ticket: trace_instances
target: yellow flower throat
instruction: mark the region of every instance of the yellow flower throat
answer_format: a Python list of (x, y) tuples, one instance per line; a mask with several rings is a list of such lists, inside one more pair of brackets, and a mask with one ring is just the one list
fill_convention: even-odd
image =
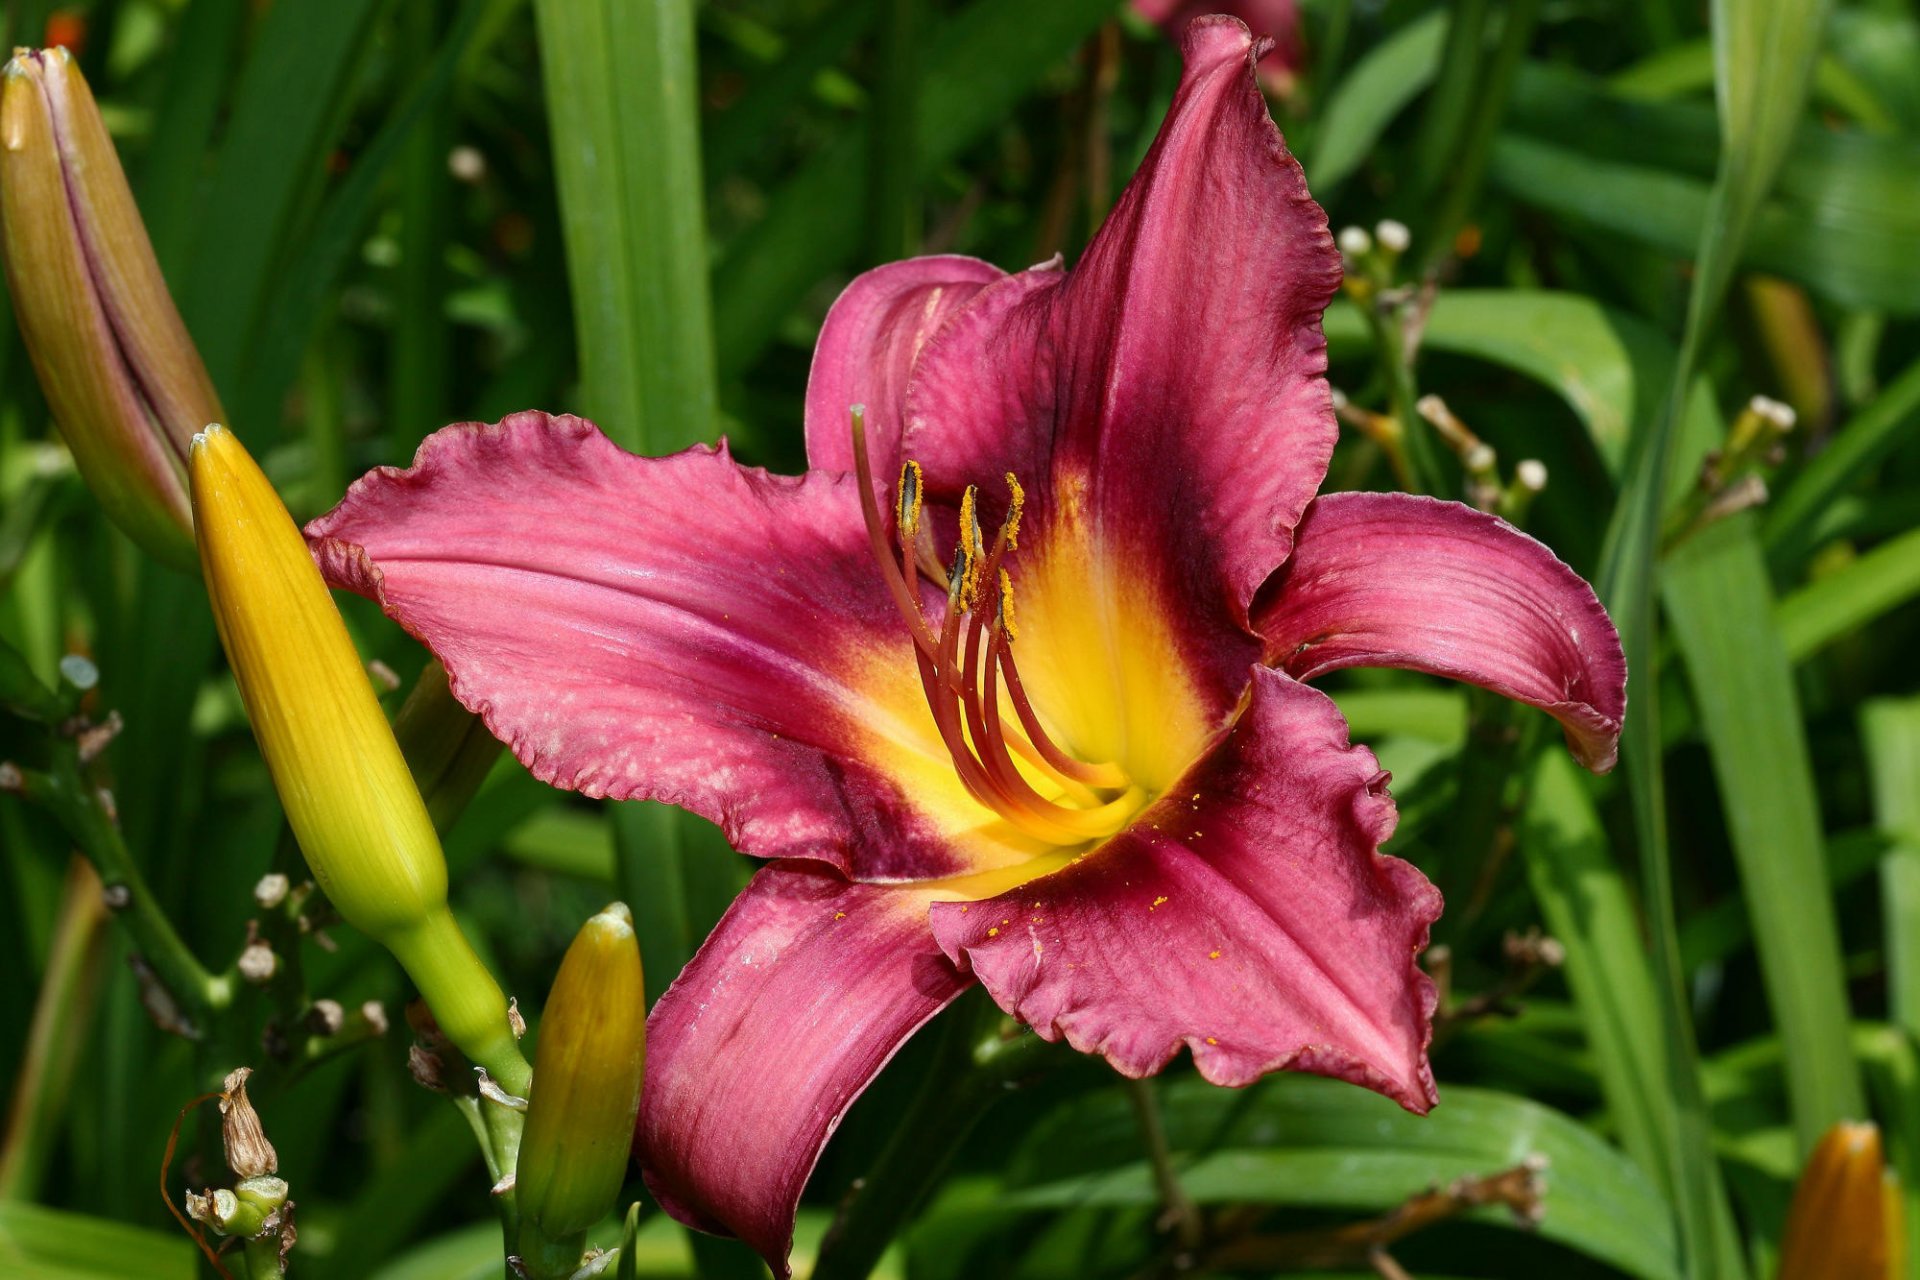
[[(890, 546), (876, 498), (861, 406), (852, 409), (852, 438), (862, 510), (873, 556), (914, 642), (914, 653), (927, 705), (962, 785), (974, 799), (1028, 836), (1060, 847), (1102, 840), (1118, 832), (1147, 801), (1146, 791), (1116, 762), (1085, 762), (1062, 749), (1046, 731), (1021, 680), (1012, 649), (1017, 633), (1012, 580), (1002, 561), (1017, 548), (1025, 495), (1016, 477), (1008, 473), (1008, 514), (989, 545), (979, 524), (977, 490), (969, 485), (961, 502), (958, 546), (946, 574), (947, 606), (937, 632), (922, 609), (917, 588), (921, 571), (916, 553), (923, 501), (922, 469), (912, 459), (903, 464), (895, 496), (896, 540)], [(1016, 722), (1011, 724), (1003, 711), (1002, 692)]]

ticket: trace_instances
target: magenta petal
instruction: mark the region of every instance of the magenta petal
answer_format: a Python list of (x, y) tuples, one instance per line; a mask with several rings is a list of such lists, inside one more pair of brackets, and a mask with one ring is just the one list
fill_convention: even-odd
[(740, 1236), (785, 1278), (798, 1199), (822, 1149), (847, 1109), (910, 1035), (970, 984), (941, 953), (928, 928), (927, 896), (921, 891), (850, 883), (828, 870), (796, 861), (762, 868), (653, 1010), (648, 1021), (648, 1061), (634, 1145), (649, 1188), (669, 1214), (693, 1227)]
[(1103, 1056), (1134, 1078), (1157, 1071), (1185, 1044), (1207, 1080), (1236, 1087), (1279, 1068), (1311, 1071), (1363, 1084), (1423, 1113), (1437, 1101), (1426, 1053), (1436, 992), (1415, 961), (1441, 908), (1440, 894), (1414, 867), (1376, 852), (1394, 826), (1395, 812), (1372, 752), (1348, 743), (1346, 725), (1329, 698), (1276, 672), (1262, 668), (1254, 674), (1250, 704), (1235, 726), (1177, 787), (1124, 833), (1070, 866), (989, 901), (932, 907), (933, 929), (946, 953), (977, 976), (1001, 1006), (1045, 1036)]
[(853, 404), (864, 404), (870, 451), (876, 476), (890, 484), (899, 467), (899, 441), (904, 422), (904, 401), (912, 365), (937, 329), (986, 285), (1005, 274), (989, 263), (959, 255), (938, 255), (892, 263), (868, 271), (851, 282), (828, 311), (815, 350), (807, 389), (805, 427), (809, 467), (834, 471), (853, 470), (848, 411)]
[(1175, 585), (1190, 598), (1189, 611), (1243, 625), (1251, 596), (1290, 548), (1290, 531), (1322, 481), (1335, 442), (1320, 317), (1341, 276), (1340, 260), (1320, 210), (1270, 117), (1253, 75), (1254, 41), (1238, 21), (1210, 16), (1187, 27), (1184, 78), (1154, 146), (1080, 262), (1069, 273), (1041, 267), (988, 287), (934, 336), (913, 372), (904, 452), (923, 463), (931, 492), (950, 494), (972, 481), (997, 495), (999, 474), (1013, 470), (1036, 498), (1028, 511), (1038, 534), (1048, 522), (1084, 516), (1094, 541)]
[(933, 877), (974, 867), (919, 806), (937, 800), (935, 779), (959, 793), (919, 691), (910, 641), (870, 559), (852, 477), (818, 473), (796, 480), (738, 466), (721, 450), (701, 447), (661, 460), (627, 454), (582, 420), (525, 412), (494, 426), (451, 426), (428, 439), (407, 472), (384, 467), (357, 481), (339, 507), (307, 528), (317, 558), (331, 583), (370, 596), (444, 661), (454, 693), (542, 780), (596, 797), (663, 799), (719, 822), (742, 853), (827, 860), (866, 880)]
[(1549, 712), (1563, 724), (1569, 746), (1579, 762), (1600, 773), (1613, 767), (1625, 704), (1626, 667), (1618, 634), (1590, 586), (1542, 544), (1504, 522), (1461, 504), (1405, 494), (1341, 493), (1318, 498), (1299, 527), (1294, 555), (1271, 585), (1255, 620), (1274, 663), (1301, 680), (1354, 666), (1402, 667), (1467, 681)]
[(1246, 23), (1256, 37), (1269, 37), (1274, 45), (1258, 61), (1263, 77), (1280, 77), (1303, 66), (1304, 58), (1300, 36), (1300, 21), (1297, 0), (1133, 0), (1132, 7), (1142, 18), (1162, 28), (1170, 39), (1179, 42), (1190, 22), (1208, 14), (1227, 13)]

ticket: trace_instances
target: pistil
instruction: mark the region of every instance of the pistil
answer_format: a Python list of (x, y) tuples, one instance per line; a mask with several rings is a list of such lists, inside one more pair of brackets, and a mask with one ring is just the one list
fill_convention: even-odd
[[(915, 644), (915, 661), (932, 718), (963, 786), (978, 802), (1030, 836), (1054, 845), (1078, 845), (1115, 834), (1144, 802), (1144, 793), (1119, 766), (1109, 762), (1084, 762), (1062, 749), (1045, 731), (1013, 664), (1013, 585), (1002, 561), (1016, 548), (1025, 495), (1015, 477), (1008, 474), (1009, 502), (1006, 516), (989, 547), (980, 523), (978, 491), (970, 485), (961, 500), (958, 544), (947, 577), (947, 607), (936, 635), (918, 597), (923, 476), (917, 462), (903, 464), (895, 496), (895, 540), (882, 525), (860, 405), (851, 414), (856, 475), (871, 552)], [(999, 701), (1002, 675), (1020, 726), (1005, 722)], [(1044, 796), (1013, 756), (1018, 755), (1033, 776), (1057, 789), (1057, 797)]]

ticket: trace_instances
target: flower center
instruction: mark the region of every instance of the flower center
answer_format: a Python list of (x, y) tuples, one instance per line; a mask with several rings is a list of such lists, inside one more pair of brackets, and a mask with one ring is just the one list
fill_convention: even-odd
[[(1117, 833), (1146, 802), (1146, 793), (1117, 763), (1083, 761), (1060, 747), (1046, 731), (1023, 684), (1013, 655), (1017, 630), (1012, 579), (1002, 562), (1017, 548), (1025, 495), (1015, 475), (1007, 474), (1008, 513), (990, 544), (979, 522), (977, 488), (969, 486), (962, 497), (958, 543), (945, 574), (946, 608), (936, 631), (921, 606), (919, 540), (924, 481), (918, 462), (904, 462), (894, 496), (896, 541), (890, 545), (876, 500), (861, 405), (851, 410), (853, 449), (863, 514), (873, 556), (913, 640), (914, 654), (928, 708), (961, 782), (974, 799), (1033, 838), (1064, 847), (1102, 839)], [(938, 565), (927, 576), (939, 582)]]

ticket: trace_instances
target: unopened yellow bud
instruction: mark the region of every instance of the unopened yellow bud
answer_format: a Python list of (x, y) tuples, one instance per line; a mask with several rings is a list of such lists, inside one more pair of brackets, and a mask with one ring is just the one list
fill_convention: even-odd
[(1777, 1280), (1890, 1280), (1898, 1273), (1893, 1260), (1903, 1251), (1904, 1235), (1900, 1200), (1884, 1169), (1880, 1136), (1874, 1124), (1842, 1122), (1829, 1129), (1811, 1153), (1797, 1185), (1783, 1235)]
[(588, 921), (569, 948), (553, 986), (539, 1030), (533, 1089), (518, 1157), (516, 1187), (521, 1213), (549, 1239), (562, 1240), (578, 1235), (614, 1208), (629, 1158), (644, 1062), (645, 1006), (641, 960), (628, 908), (615, 902)]
[(298, 530), (261, 469), (231, 433), (215, 425), (196, 436), (191, 448), (190, 479), (203, 571), (221, 639), (285, 813), (316, 880), (343, 918), (391, 950), (415, 981), (447, 1037), (512, 1093), (525, 1088), (527, 1070), (507, 1021), (506, 999), (455, 923), (447, 906), (447, 866), (431, 820), (344, 624)]
[(0, 97), (0, 245), (21, 333), (52, 411), (84, 477), (114, 521), (150, 554), (181, 569), (195, 564), (185, 470), (193, 433), (225, 416), (207, 372), (170, 297), (122, 169), (86, 83), (65, 49), (19, 50), (6, 66)]

